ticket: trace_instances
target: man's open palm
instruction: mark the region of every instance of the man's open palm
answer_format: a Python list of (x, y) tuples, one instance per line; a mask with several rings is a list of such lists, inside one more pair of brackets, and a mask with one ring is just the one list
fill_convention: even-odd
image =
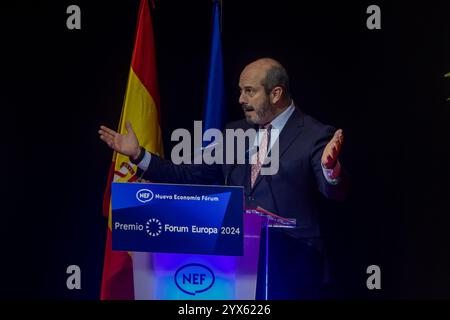
[(335, 133), (333, 137), (330, 141), (326, 146), (322, 155), (322, 159), (321, 160), (323, 167), (328, 168), (326, 169), (331, 169), (335, 166), (343, 144), (344, 138), (343, 131), (344, 130), (340, 129), (335, 132)]
[(126, 124), (127, 134), (120, 134), (111, 129), (104, 126), (101, 126), (99, 131), (100, 139), (104, 141), (108, 146), (117, 152), (122, 154), (133, 158), (137, 158), (139, 154), (140, 150), (139, 143), (130, 123), (127, 120)]

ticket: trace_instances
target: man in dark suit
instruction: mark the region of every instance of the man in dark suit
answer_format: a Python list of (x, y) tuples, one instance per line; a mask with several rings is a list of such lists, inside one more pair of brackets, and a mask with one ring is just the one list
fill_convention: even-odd
[[(266, 291), (264, 270), (260, 268), (258, 279), (257, 298), (264, 298), (267, 291), (269, 299), (316, 299), (321, 297), (321, 288), (325, 275), (324, 249), (320, 230), (318, 205), (320, 198), (319, 190), (326, 198), (341, 200), (345, 198), (347, 190), (347, 179), (338, 159), (343, 141), (343, 131), (324, 125), (306, 114), (296, 107), (291, 97), (287, 72), (280, 63), (272, 59), (264, 58), (255, 61), (245, 67), (240, 76), (239, 85), (241, 92), (239, 100), (245, 114), (245, 119), (228, 124), (226, 129), (256, 129), (258, 133), (253, 141), (249, 141), (245, 147), (247, 151), (255, 147), (257, 151), (248, 156), (246, 164), (184, 164), (176, 165), (144, 150), (139, 144), (130, 124), (126, 124), (128, 133), (123, 135), (103, 126), (99, 130), (100, 138), (116, 151), (130, 157), (131, 162), (137, 164), (144, 179), (156, 182), (203, 184), (221, 184), (244, 186), (247, 207), (258, 206), (287, 218), (295, 218), (297, 222), (297, 229), (273, 229), (263, 237), (269, 236), (269, 265), (268, 286)], [(278, 143), (278, 171), (272, 175), (262, 175), (264, 160), (270, 158), (275, 143)], [(262, 262), (266, 250), (261, 250)]]

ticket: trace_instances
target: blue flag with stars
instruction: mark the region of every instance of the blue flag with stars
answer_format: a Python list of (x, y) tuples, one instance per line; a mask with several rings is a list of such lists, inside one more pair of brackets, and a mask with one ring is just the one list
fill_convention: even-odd
[(220, 28), (220, 12), (219, 1), (215, 0), (213, 6), (213, 20), (211, 39), (210, 57), (209, 62), (208, 77), (206, 91), (206, 99), (204, 107), (203, 130), (206, 131), (207, 129), (214, 128), (222, 130), (224, 125), (225, 119), (224, 87), (223, 57), (222, 50)]

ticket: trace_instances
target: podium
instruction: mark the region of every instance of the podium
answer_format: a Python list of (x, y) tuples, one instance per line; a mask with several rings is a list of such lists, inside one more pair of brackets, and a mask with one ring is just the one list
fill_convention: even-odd
[[(287, 219), (273, 214), (261, 208), (244, 208), (244, 196), (242, 187), (218, 186), (210, 186), (140, 183), (112, 183), (112, 224), (113, 250), (129, 251), (132, 256), (135, 300), (255, 300), (258, 270), (260, 262), (267, 269), (269, 252), (265, 251), (264, 257), (259, 257), (260, 249), (267, 249), (267, 244), (260, 241), (262, 232), (267, 232), (269, 228), (294, 228), (296, 224), (294, 219)], [(266, 261), (258, 261), (262, 258)]]

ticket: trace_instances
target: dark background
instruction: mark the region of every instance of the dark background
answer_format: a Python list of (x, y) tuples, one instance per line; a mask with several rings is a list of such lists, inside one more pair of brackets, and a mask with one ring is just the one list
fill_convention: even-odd
[[(331, 206), (324, 225), (330, 232), (337, 283), (343, 290), (342, 297), (376, 299), (450, 299), (449, 173), (450, 139), (449, 114), (450, 81), (442, 76), (450, 70), (450, 3), (446, 1), (377, 1), (382, 13), (382, 30), (371, 31), (366, 28), (366, 9), (373, 1), (336, 2), (240, 1), (224, 0), (222, 30), (228, 111), (230, 121), (242, 117), (238, 102), (238, 76), (244, 65), (257, 58), (269, 56), (279, 60), (289, 72), (295, 101), (304, 111), (323, 122), (343, 129), (346, 138), (342, 161), (352, 178), (352, 194), (346, 203)], [(0, 27), (2, 46), (1, 115), (1, 244), (3, 251), (1, 263), (0, 298), (99, 299), (106, 227), (100, 208), (112, 153), (97, 137), (100, 123), (117, 128), (130, 66), (139, 0), (116, 2), (108, 1), (60, 1), (1, 5)], [(201, 119), (208, 60), (212, 1), (158, 1), (152, 14), (155, 31), (163, 131), (166, 156), (171, 151), (170, 133), (177, 128), (192, 128), (193, 121)], [(366, 289), (366, 267), (372, 264), (380, 265), (382, 273), (382, 290), (374, 292)], [(66, 267), (72, 264), (80, 265), (82, 272), (82, 290), (69, 291), (66, 287)], [(66, 29), (66, 8), (72, 4), (80, 5), (82, 30)]]

